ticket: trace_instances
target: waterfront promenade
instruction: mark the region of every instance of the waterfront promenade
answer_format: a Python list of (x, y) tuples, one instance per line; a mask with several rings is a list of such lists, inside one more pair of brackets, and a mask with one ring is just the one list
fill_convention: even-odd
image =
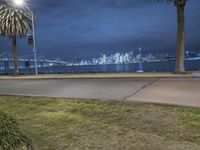
[(1, 77), (0, 84), (0, 95), (15, 95), (34, 96), (57, 97), (73, 98), (88, 99), (107, 100), (130, 101), (135, 101), (152, 103), (165, 104), (182, 105), (187, 106), (200, 107), (200, 79), (196, 78), (192, 78), (192, 74), (179, 75), (167, 73), (154, 74), (150, 73), (136, 74), (130, 74), (99, 74), (93, 75), (89, 74), (77, 75), (42, 75), (38, 77), (28, 76), (14, 78), (10, 77)]

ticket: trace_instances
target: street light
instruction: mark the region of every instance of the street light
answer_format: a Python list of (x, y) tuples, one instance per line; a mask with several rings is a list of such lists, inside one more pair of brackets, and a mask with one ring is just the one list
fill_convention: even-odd
[[(33, 38), (33, 50), (34, 54), (35, 66), (35, 71), (36, 77), (38, 75), (38, 71), (37, 58), (37, 53), (35, 35), (35, 28), (34, 15), (33, 11), (30, 10), (28, 6), (27, 5), (27, 9), (31, 12), (31, 18), (30, 18), (32, 21), (32, 30), (33, 34), (32, 32), (33, 36), (32, 34)], [(25, 0), (13, 0), (14, 5), (18, 7), (23, 7), (25, 4)]]
[(22, 6), (24, 4), (24, 0), (14, 0), (14, 4), (17, 6)]
[(38, 75), (38, 71), (37, 58), (37, 51), (36, 46), (35, 33), (35, 25), (34, 18), (34, 14), (31, 10), (32, 16), (32, 25), (33, 39), (33, 50), (34, 54), (35, 66), (35, 71), (36, 77)]

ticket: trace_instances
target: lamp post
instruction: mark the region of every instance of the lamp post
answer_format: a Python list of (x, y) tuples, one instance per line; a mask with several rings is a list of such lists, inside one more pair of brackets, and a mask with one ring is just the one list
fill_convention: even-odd
[(139, 73), (144, 72), (143, 69), (143, 62), (142, 58), (143, 60), (142, 55), (142, 48), (139, 48), (140, 61), (139, 64), (139, 70), (136, 72), (141, 72)]
[(32, 12), (31, 11), (32, 15), (32, 24), (33, 38), (33, 50), (34, 54), (35, 66), (35, 75), (37, 76), (38, 75), (38, 71), (37, 58), (37, 51), (36, 46), (35, 33), (35, 26), (34, 17), (34, 13)]
[(19, 6), (20, 6), (20, 7), (24, 5), (24, 0), (13, 0), (14, 4), (14, 5)]
[[(34, 55), (35, 67), (35, 75), (37, 76), (38, 75), (38, 71), (37, 58), (37, 54), (36, 43), (35, 28), (34, 14), (33, 11), (30, 10), (28, 6), (26, 6), (29, 11), (31, 14), (31, 18), (30, 18), (32, 22), (32, 30), (33, 34), (32, 32), (33, 40), (33, 51)], [(13, 4), (18, 7), (23, 7), (25, 4), (25, 0), (13, 0)]]

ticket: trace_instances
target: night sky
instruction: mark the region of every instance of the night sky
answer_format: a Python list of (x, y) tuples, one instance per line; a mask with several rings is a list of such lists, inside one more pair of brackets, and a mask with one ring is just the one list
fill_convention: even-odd
[[(36, 23), (37, 47), (39, 54), (51, 59), (59, 57), (63, 59), (80, 58), (88, 58), (94, 56), (99, 56), (100, 53), (110, 54), (118, 52), (127, 52), (136, 50), (140, 47), (142, 47), (146, 53), (162, 53), (175, 54), (176, 42), (176, 9), (173, 4), (159, 3), (155, 0), (57, 0), (28, 0), (28, 2), (36, 12), (37, 18)], [(186, 7), (186, 50), (190, 50), (200, 52), (200, 4), (200, 0), (189, 0)], [(19, 55), (27, 55), (32, 54), (31, 47), (27, 45), (27, 40), (26, 37), (18, 41)], [(0, 53), (7, 51), (7, 52), (11, 52), (11, 40), (0, 38)]]

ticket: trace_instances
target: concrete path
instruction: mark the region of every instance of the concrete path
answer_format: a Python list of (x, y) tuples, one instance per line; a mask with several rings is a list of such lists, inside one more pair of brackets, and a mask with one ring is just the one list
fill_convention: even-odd
[(119, 100), (123, 100), (125, 99), (145, 86), (155, 81), (156, 79), (152, 79), (145, 78), (147, 79), (14, 79), (0, 80), (0, 94), (11, 95), (16, 95), (39, 96), (58, 97), (77, 98), (98, 99)]
[(139, 91), (133, 95), (128, 98), (127, 99), (127, 100), (132, 101), (137, 101), (154, 103), (165, 104), (171, 104), (189, 106), (200, 107), (200, 79), (191, 79), (187, 78), (177, 79), (173, 79), (167, 78), (169, 79), (161, 79), (158, 81)]
[(200, 107), (200, 79), (184, 78), (164, 78), (160, 79), (154, 78), (137, 78), (133, 79), (129, 78), (124, 78), (120, 79), (12, 79), (0, 80), (0, 95), (15, 95), (36, 96), (59, 97), (89, 99), (115, 100), (138, 101), (143, 102), (165, 104), (169, 104), (189, 106)]

